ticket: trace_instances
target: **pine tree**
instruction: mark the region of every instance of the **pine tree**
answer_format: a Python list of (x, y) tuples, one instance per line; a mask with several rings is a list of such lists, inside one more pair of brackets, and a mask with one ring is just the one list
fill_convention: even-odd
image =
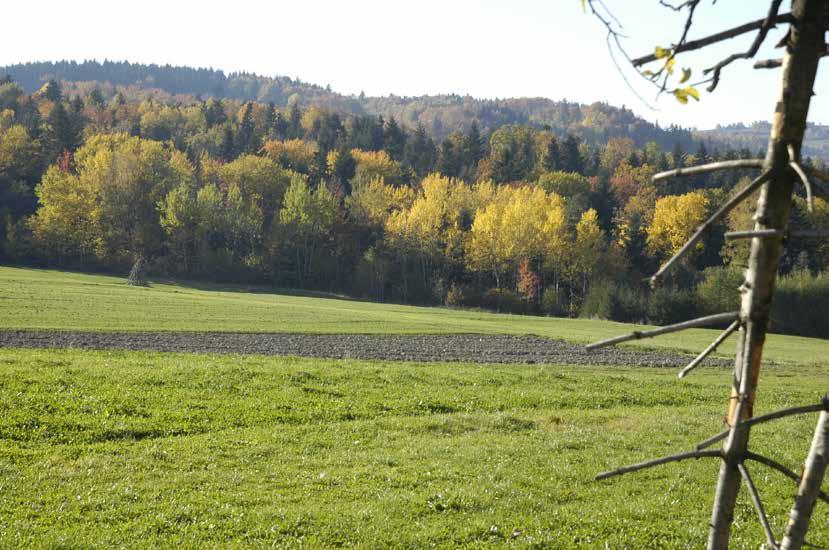
[(569, 172), (583, 173), (584, 166), (579, 149), (579, 142), (573, 135), (568, 134), (561, 146), (561, 170)]
[(86, 122), (84, 114), (84, 102), (79, 96), (75, 96), (70, 103), (70, 109), (68, 114), (74, 141), (74, 146), (78, 146), (80, 142)]
[(437, 168), (440, 173), (446, 176), (457, 177), (460, 170), (459, 159), (452, 141), (446, 138), (441, 144), (438, 159), (438, 164)]
[(711, 160), (704, 142), (700, 142), (697, 152), (695, 155), (695, 164), (699, 165), (704, 164), (711, 162)]
[(383, 148), (394, 160), (401, 161), (403, 158), (407, 140), (404, 132), (399, 126), (393, 116), (391, 116), (385, 126), (383, 139), (384, 143)]
[(484, 155), (484, 147), (482, 138), (477, 123), (474, 119), (465, 138), (464, 143), (464, 162), (469, 168), (470, 172), (474, 173), (478, 163)]
[(275, 116), (274, 123), (272, 131), (274, 139), (283, 140), (287, 138), (288, 130), (288, 122), (284, 116), (281, 112), (277, 112)]
[(419, 123), (411, 139), (406, 143), (405, 156), (405, 164), (420, 178), (424, 177), (429, 171), (434, 163), (435, 150), (434, 143), (427, 135), (425, 127)]
[(265, 115), (265, 129), (267, 137), (273, 137), (274, 129), (276, 122), (277, 113), (274, 102), (269, 102), (267, 105)]
[(302, 114), (298, 105), (297, 102), (293, 102), (290, 108), (288, 120), (288, 137), (295, 139), (299, 139), (303, 137), (303, 133), (301, 121)]
[(222, 159), (227, 162), (233, 160), (236, 156), (236, 148), (234, 142), (234, 137), (232, 128), (229, 124), (225, 124), (223, 129), (222, 142), (220, 150), (220, 154)]
[(254, 129), (253, 115), (252, 111), (253, 107), (252, 103), (248, 102), (245, 106), (237, 136), (237, 149), (240, 154), (249, 153), (253, 152), (257, 149), (254, 137)]
[(50, 79), (43, 87), (41, 90), (45, 98), (55, 103), (58, 103), (62, 101), (62, 89), (60, 84), (54, 79)]
[(681, 145), (679, 142), (675, 142), (671, 155), (672, 157), (673, 168), (680, 168), (684, 167), (685, 156)]
[(333, 175), (339, 184), (344, 196), (349, 196), (351, 193), (351, 182), (356, 172), (356, 162), (353, 156), (349, 150), (345, 148), (341, 148), (337, 153), (336, 160), (333, 167)]
[(77, 147), (79, 135), (62, 102), (58, 102), (53, 107), (48, 118), (49, 127), (48, 138), (50, 145), (51, 158), (55, 158), (64, 151), (73, 151)]
[(561, 158), (558, 141), (556, 137), (552, 136), (544, 152), (542, 159), (542, 163), (544, 171), (554, 171), (558, 170), (561, 162)]
[(206, 102), (202, 104), (202, 109), (208, 129), (216, 125), (223, 124), (227, 119), (227, 118), (222, 101), (211, 98)]
[(89, 93), (88, 100), (91, 105), (97, 108), (102, 108), (105, 103), (104, 97), (98, 86)]

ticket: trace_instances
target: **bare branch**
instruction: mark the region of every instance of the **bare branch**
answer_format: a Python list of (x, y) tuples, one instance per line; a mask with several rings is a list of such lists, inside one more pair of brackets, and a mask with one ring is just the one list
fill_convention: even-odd
[(722, 342), (741, 326), (740, 320), (736, 320), (722, 333), (701, 353), (683, 369), (678, 373), (678, 378), (683, 378), (700, 364), (705, 358), (716, 350)]
[(649, 468), (668, 463), (680, 461), (693, 458), (694, 459), (709, 457), (723, 458), (723, 454), (719, 451), (691, 451), (676, 454), (640, 463), (635, 464), (599, 474), (594, 479), (601, 480)]
[[(779, 472), (793, 480), (799, 485), (802, 479), (802, 478), (793, 471), (785, 466), (774, 460), (750, 451), (746, 451), (745, 458), (765, 465)], [(821, 490), (818, 494), (818, 498), (827, 503), (829, 503), (829, 496)]]
[(829, 231), (825, 230), (798, 230), (789, 232), (789, 236), (793, 237), (810, 238), (829, 238)]
[(702, 72), (706, 74), (712, 73), (712, 82), (707, 89), (710, 93), (717, 87), (722, 69), (734, 61), (740, 59), (748, 59), (754, 57), (762, 44), (764, 42), (769, 31), (778, 21), (778, 13), (782, 0), (772, 0), (767, 17), (763, 21), (753, 42), (746, 52), (739, 54), (733, 54), (718, 63), (712, 67)]
[(659, 0), (659, 4), (674, 11), (680, 11), (686, 7), (690, 3), (689, 1), (683, 2), (676, 6), (669, 3), (664, 0)]
[[(715, 43), (721, 42), (755, 30), (761, 29), (767, 19), (759, 19), (700, 39), (689, 41), (682, 45), (674, 48), (674, 54), (700, 49)], [(636, 67), (658, 60), (654, 54), (649, 54), (632, 60), (632, 64)], [(777, 16), (774, 23), (792, 23), (794, 19), (791, 13), (785, 13)]]
[(655, 174), (651, 179), (655, 182), (672, 177), (689, 176), (722, 170), (737, 169), (762, 168), (764, 163), (763, 159), (740, 159), (738, 160), (724, 161), (695, 166), (674, 169), (674, 170), (665, 171)]
[(756, 61), (753, 67), (756, 69), (773, 69), (782, 66), (782, 59), (768, 59), (764, 60)]
[[(829, 192), (821, 185), (813, 182), (813, 191), (815, 195), (829, 202)], [(814, 177), (824, 182), (829, 182), (829, 174), (813, 169), (809, 169), (808, 172)]]
[(789, 165), (796, 173), (805, 187), (807, 199), (807, 209), (811, 214), (814, 210), (814, 200), (811, 182), (810, 181), (805, 172), (796, 159), (794, 148), (790, 143), (787, 147), (790, 161)]
[[(807, 405), (783, 409), (766, 414), (743, 420), (740, 425), (745, 428), (755, 425), (794, 415), (825, 411), (829, 411), (829, 394), (826, 395), (820, 404)], [(697, 449), (703, 449), (709, 447), (715, 443), (725, 439), (731, 430), (726, 430), (708, 439), (697, 445)]]
[(709, 229), (755, 191), (769, 179), (770, 175), (770, 171), (765, 171), (730, 199), (715, 212), (707, 221), (703, 223), (678, 252), (664, 264), (651, 278), (651, 283), (654, 287), (658, 280), (670, 267), (691, 250)]
[(739, 239), (746, 239), (758, 237), (763, 238), (769, 237), (800, 238), (829, 238), (829, 230), (793, 230), (786, 232), (780, 230), (769, 229), (755, 230), (726, 232), (723, 237), (728, 240)]
[(772, 237), (783, 236), (785, 232), (775, 229), (765, 229), (761, 230), (754, 230), (740, 231), (726, 232), (723, 237), (728, 240), (733, 239), (745, 239), (759, 237)]
[(707, 316), (646, 331), (635, 331), (628, 334), (607, 339), (587, 345), (587, 349), (591, 350), (609, 346), (633, 340), (648, 338), (692, 328), (712, 325), (729, 321), (733, 321), (739, 317), (739, 312), (730, 312)]
[(829, 414), (825, 411), (820, 415), (806, 462), (804, 466), (803, 478), (799, 485), (794, 504), (789, 515), (789, 519), (782, 543), (784, 549), (799, 549), (802, 545), (808, 530), (815, 503), (823, 481), (827, 467), (827, 456), (829, 456)]
[[(631, 84), (618, 62), (614, 54), (613, 43), (623, 56), (627, 62), (632, 64), (632, 60), (620, 40), (620, 33), (614, 26), (613, 20), (621, 29), (621, 26), (616, 18), (608, 9), (601, 0), (587, 0), (586, 6), (588, 6), (592, 14), (603, 24), (607, 31), (606, 41), (611, 59), (619, 74), (631, 92), (646, 106), (653, 111), (654, 109), (639, 93)], [(607, 13), (607, 17), (603, 16), (594, 6), (594, 2), (600, 3), (602, 9)], [(643, 74), (637, 70), (638, 74), (644, 78)]]
[(774, 535), (770, 526), (759, 494), (747, 469), (743, 463), (739, 463), (737, 466), (745, 482), (758, 515), (759, 520), (763, 528), (770, 547), (774, 550), (778, 548)]
[[(770, 69), (777, 68), (782, 66), (782, 59), (778, 58), (779, 59), (770, 59), (757, 61), (754, 65), (754, 69)], [(829, 49), (820, 56), (823, 57), (829, 55)]]

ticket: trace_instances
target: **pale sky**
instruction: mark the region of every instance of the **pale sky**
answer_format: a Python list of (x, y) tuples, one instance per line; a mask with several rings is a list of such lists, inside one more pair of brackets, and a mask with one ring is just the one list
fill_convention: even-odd
[[(103, 59), (219, 68), (226, 71), (243, 70), (269, 76), (284, 75), (330, 87), (342, 93), (375, 95), (468, 94), (480, 98), (537, 96), (588, 103), (598, 101), (627, 106), (649, 120), (702, 128), (728, 123), (770, 119), (778, 90), (779, 70), (753, 70), (751, 61), (736, 62), (727, 69), (715, 94), (703, 94), (701, 103), (683, 106), (667, 95), (654, 102), (655, 90), (640, 82), (635, 85), (656, 110), (649, 110), (624, 84), (608, 54), (602, 25), (581, 11), (579, 0), (424, 0), (406, 2), (391, 0), (302, 0), (286, 1), (224, 0), (142, 0), (135, 2), (111, 0), (42, 0), (38, 2), (3, 1), (0, 65), (36, 60)], [(604, 0), (626, 27), (629, 53), (635, 56), (651, 52), (656, 44), (666, 46), (679, 38), (683, 21), (653, 0)], [(690, 39), (763, 17), (769, 1), (723, 0), (714, 5), (704, 0)], [(753, 37), (750, 33), (706, 53), (678, 60), (678, 65), (701, 69), (734, 52), (746, 50)], [(829, 80), (825, 74), (818, 81), (809, 119), (815, 122), (829, 122), (829, 105), (821, 94)], [(782, 51), (773, 49), (785, 26), (772, 32), (757, 58), (781, 57)]]

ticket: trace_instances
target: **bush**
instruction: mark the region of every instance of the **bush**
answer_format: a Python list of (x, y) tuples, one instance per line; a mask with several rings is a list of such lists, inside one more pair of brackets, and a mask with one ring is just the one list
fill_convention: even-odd
[(772, 311), (771, 331), (775, 332), (825, 338), (829, 337), (829, 325), (826, 321), (826, 313), (829, 309), (829, 274), (825, 273), (813, 276), (806, 270), (799, 270), (780, 278), (775, 293)]
[(561, 293), (557, 292), (554, 287), (548, 287), (543, 292), (541, 302), (542, 313), (549, 316), (560, 317), (566, 315), (568, 311), (566, 301), (562, 299)]
[(650, 324), (663, 325), (670, 324), (691, 319), (697, 316), (697, 311), (695, 295), (692, 291), (667, 288), (658, 288), (651, 293), (648, 302), (648, 320)]
[(527, 306), (516, 293), (505, 289), (492, 288), (484, 293), (482, 298), (483, 306), (488, 309), (492, 309), (504, 313), (525, 313)]
[(453, 282), (446, 294), (445, 305), (451, 307), (467, 306), (465, 288)]
[(705, 270), (703, 274), (703, 280), (696, 286), (696, 292), (699, 311), (703, 314), (712, 314), (738, 310), (740, 298), (738, 291), (744, 280), (744, 276), (739, 269), (724, 267), (713, 267)]
[(645, 319), (647, 311), (647, 303), (644, 294), (638, 289), (624, 285), (616, 285), (611, 282), (600, 282), (591, 286), (586, 295), (580, 311), (580, 316), (586, 318), (609, 319), (626, 322), (640, 322)]

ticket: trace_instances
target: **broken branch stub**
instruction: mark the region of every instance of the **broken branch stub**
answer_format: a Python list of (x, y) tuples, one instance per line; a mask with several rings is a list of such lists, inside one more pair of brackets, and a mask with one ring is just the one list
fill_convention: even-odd
[(700, 364), (705, 358), (716, 350), (722, 342), (741, 326), (740, 320), (736, 320), (722, 333), (702, 352), (684, 368), (678, 373), (678, 378), (683, 378)]

